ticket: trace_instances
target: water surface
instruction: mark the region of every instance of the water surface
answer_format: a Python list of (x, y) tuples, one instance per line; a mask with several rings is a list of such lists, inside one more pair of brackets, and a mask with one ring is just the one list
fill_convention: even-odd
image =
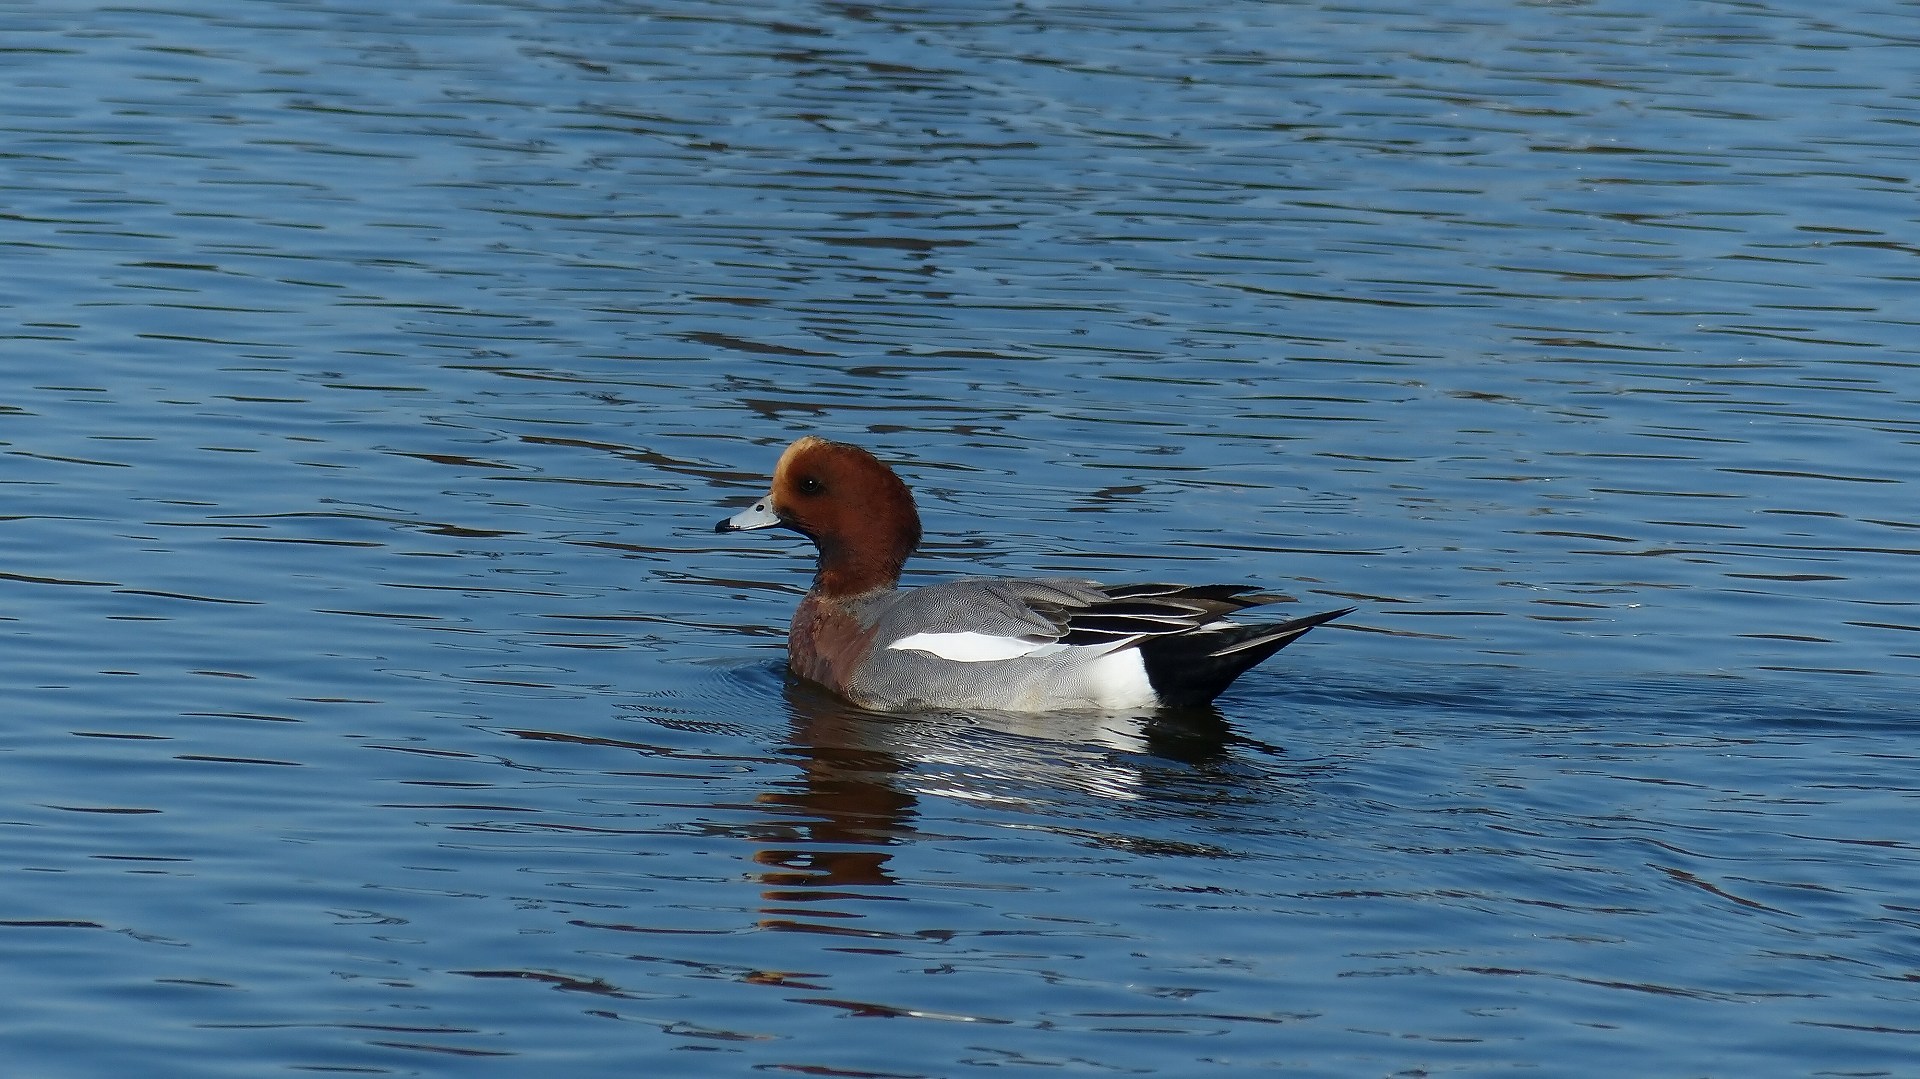
[[(949, 1076), (1003, 1068), (1134, 1074), (1912, 1075), (1920, 1039), (1920, 858), (1914, 826), (1920, 356), (1914, 307), (1920, 17), (1906, 6), (1597, 3), (958, 5), (443, 2), (392, 12), (341, 4), (1, 5), (0, 561), (0, 950), (14, 986), (0, 1056), (17, 1075), (511, 1074)], [(797, 539), (713, 536), (711, 523), (760, 492), (780, 446), (805, 431), (858, 441), (896, 464), (918, 492), (929, 538), (912, 581), (985, 571), (1250, 582), (1358, 614), (1303, 641), (1182, 724), (860, 714), (782, 676), (784, 624), (810, 573)]]

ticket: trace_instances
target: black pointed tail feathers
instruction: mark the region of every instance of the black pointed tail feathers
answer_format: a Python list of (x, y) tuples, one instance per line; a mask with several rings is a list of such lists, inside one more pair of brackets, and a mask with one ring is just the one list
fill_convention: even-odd
[(1158, 695), (1167, 706), (1186, 707), (1205, 705), (1215, 699), (1239, 676), (1316, 627), (1353, 612), (1351, 607), (1301, 617), (1280, 623), (1223, 625), (1218, 628), (1144, 638), (1138, 645), (1149, 679)]

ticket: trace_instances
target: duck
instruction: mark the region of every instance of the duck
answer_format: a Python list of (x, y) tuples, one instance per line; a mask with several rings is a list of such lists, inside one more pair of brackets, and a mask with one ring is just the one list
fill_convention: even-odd
[(1242, 674), (1319, 626), (1350, 614), (1352, 606), (1279, 621), (1238, 621), (1231, 615), (1284, 600), (1250, 585), (1146, 583), (1110, 585), (1076, 577), (967, 577), (904, 590), (898, 586), (903, 567), (922, 541), (921, 524), (912, 492), (892, 468), (861, 447), (808, 434), (791, 443), (778, 458), (767, 495), (714, 526), (717, 534), (784, 528), (808, 538), (818, 551), (813, 583), (792, 616), (787, 663), (792, 673), (864, 709), (887, 712), (970, 710), (1034, 713), (1068, 710), (1152, 711), (1208, 706)]

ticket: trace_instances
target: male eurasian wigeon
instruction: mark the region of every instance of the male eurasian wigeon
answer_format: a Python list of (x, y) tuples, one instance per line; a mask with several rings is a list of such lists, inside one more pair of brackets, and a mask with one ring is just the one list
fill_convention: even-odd
[(895, 711), (949, 708), (1035, 712), (1069, 709), (1123, 710), (1207, 704), (1243, 673), (1317, 626), (1350, 613), (1350, 607), (1274, 623), (1239, 623), (1225, 616), (1280, 599), (1244, 585), (1102, 584), (1078, 578), (969, 578), (902, 591), (896, 587), (904, 562), (921, 541), (920, 523), (911, 492), (890, 468), (862, 448), (807, 435), (788, 446), (778, 461), (768, 495), (715, 527), (718, 533), (786, 526), (812, 539), (819, 552), (815, 581), (794, 615), (788, 644), (791, 670), (866, 708)]

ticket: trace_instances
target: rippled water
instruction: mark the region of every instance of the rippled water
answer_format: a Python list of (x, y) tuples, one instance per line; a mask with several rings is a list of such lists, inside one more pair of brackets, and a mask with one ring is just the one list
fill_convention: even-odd
[[(0, 949), (12, 989), (0, 1041), (9, 1076), (387, 1074), (948, 1076), (1009, 1067), (1126, 1074), (1920, 1075), (1920, 750), (1912, 692), (1920, 670), (1919, 321), (1920, 11), (1898, 3), (988, 4), (433, 2), (399, 7), (269, 3), (0, 6), (0, 356)], [(869, 445), (915, 484), (931, 538), (914, 579), (981, 571), (1256, 582), (1358, 612), (1245, 678), (1212, 715), (1172, 724), (863, 715), (782, 677), (784, 624), (811, 568), (797, 541), (710, 532), (762, 485), (781, 444), (811, 430)]]

